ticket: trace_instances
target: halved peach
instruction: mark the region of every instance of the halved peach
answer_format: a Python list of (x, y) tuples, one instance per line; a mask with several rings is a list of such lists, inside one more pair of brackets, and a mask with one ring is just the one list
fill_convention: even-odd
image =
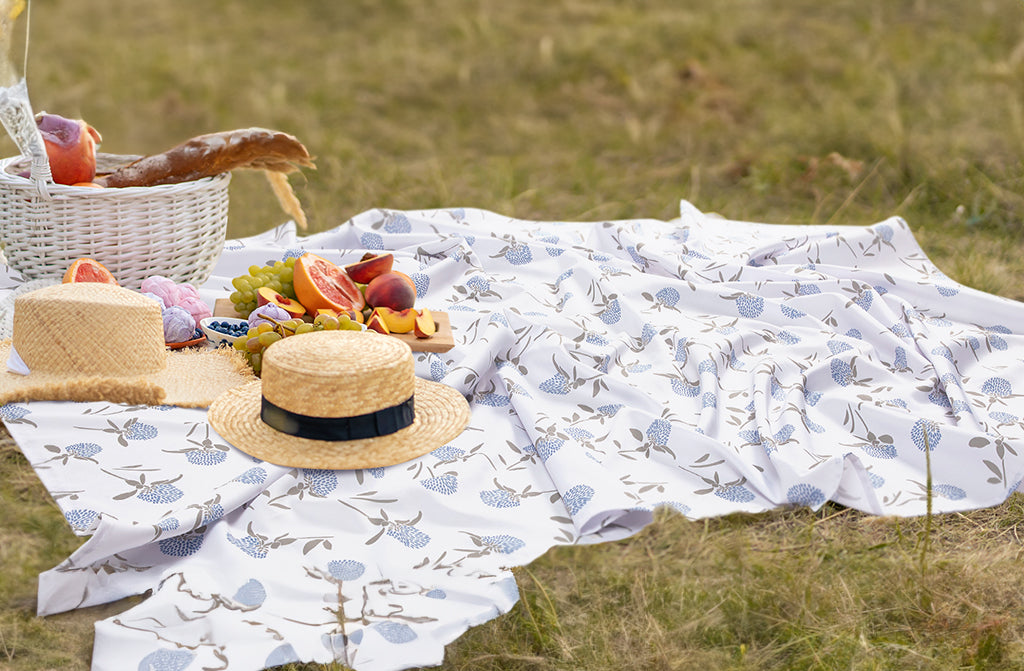
[(271, 287), (264, 286), (257, 289), (257, 305), (262, 306), (268, 304), (274, 304), (280, 307), (287, 312), (294, 318), (301, 318), (306, 312), (305, 307), (297, 301), (289, 298), (275, 291)]
[(388, 252), (381, 254), (367, 254), (359, 261), (344, 266), (344, 270), (347, 272), (351, 279), (357, 283), (366, 284), (376, 277), (392, 270), (394, 258), (393, 253)]
[(378, 313), (373, 312), (367, 320), (366, 325), (368, 330), (372, 330), (385, 335), (389, 335), (390, 331), (385, 321)]
[(413, 308), (409, 308), (399, 311), (386, 307), (374, 308), (373, 313), (379, 315), (383, 320), (391, 333), (407, 333), (413, 330), (418, 314)]
[(429, 309), (424, 308), (417, 313), (414, 323), (413, 332), (417, 338), (430, 338), (436, 331), (436, 324)]

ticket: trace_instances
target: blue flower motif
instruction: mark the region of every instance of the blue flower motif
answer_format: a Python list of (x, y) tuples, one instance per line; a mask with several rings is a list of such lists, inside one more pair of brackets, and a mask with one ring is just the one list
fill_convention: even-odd
[(563, 374), (557, 374), (540, 383), (539, 389), (547, 393), (557, 395), (564, 395), (569, 393), (569, 381)]
[(173, 485), (168, 483), (162, 483), (145, 487), (136, 494), (137, 498), (148, 503), (159, 504), (174, 502), (178, 500), (184, 495), (182, 491)]
[(726, 486), (715, 488), (714, 495), (725, 500), (737, 503), (745, 503), (754, 500), (755, 495), (744, 486), (740, 485), (730, 485)]
[(416, 288), (416, 294), (417, 298), (423, 298), (429, 290), (430, 282), (430, 277), (426, 274), (417, 272), (419, 273), (413, 273), (409, 276), (412, 280)]
[(827, 343), (827, 345), (833, 355), (846, 351), (852, 350), (855, 348), (843, 341), (834, 339), (830, 339)]
[(807, 314), (803, 311), (785, 304), (780, 305), (780, 310), (785, 317), (792, 319), (799, 319)]
[(597, 411), (603, 415), (608, 417), (612, 417), (616, 415), (619, 410), (623, 407), (623, 404), (610, 404), (606, 405), (598, 406)]
[(399, 212), (388, 212), (385, 218), (383, 226), (384, 231), (391, 234), (402, 234), (411, 232), (412, 227), (408, 217), (405, 213)]
[(702, 395), (701, 400), (702, 408), (713, 408), (717, 407), (717, 399), (716, 395), (712, 392), (708, 391)]
[(92, 529), (98, 518), (99, 514), (97, 511), (89, 509), (70, 509), (63, 515), (73, 530), (77, 532), (84, 532)]
[(387, 529), (386, 535), (397, 540), (408, 548), (416, 549), (424, 547), (431, 541), (430, 536), (413, 526), (405, 524), (397, 524)]
[(246, 484), (260, 484), (264, 482), (267, 476), (267, 472), (261, 467), (252, 467), (232, 480)]
[(137, 667), (138, 671), (182, 671), (193, 662), (195, 654), (189, 650), (179, 649), (158, 649), (145, 656), (139, 663)]
[(941, 296), (946, 297), (950, 297), (954, 296), (959, 293), (959, 289), (953, 286), (935, 285), (935, 289)]
[(427, 489), (441, 494), (448, 495), (456, 493), (458, 486), (458, 481), (456, 475), (449, 473), (425, 479), (420, 481), (421, 485)]
[(741, 296), (736, 299), (736, 306), (740, 315), (747, 318), (756, 318), (762, 314), (764, 307), (764, 299), (761, 297), (747, 294)]
[(802, 296), (820, 294), (821, 290), (818, 285), (811, 283), (798, 283), (797, 290), (797, 294)]
[(163, 531), (172, 531), (178, 529), (180, 525), (180, 523), (178, 519), (174, 517), (169, 517), (159, 522), (155, 525)]
[(269, 654), (264, 663), (265, 668), (283, 665), (301, 661), (297, 653), (291, 644), (286, 643), (277, 647)]
[(690, 384), (679, 378), (672, 378), (669, 382), (674, 393), (681, 396), (693, 398), (699, 395), (701, 388), (699, 384)]
[(941, 430), (938, 424), (932, 420), (920, 419), (913, 426), (911, 430), (911, 438), (913, 442), (920, 450), (924, 451), (926, 447), (926, 435), (927, 437), (927, 446), (933, 452), (939, 444), (942, 438)]
[(255, 579), (250, 579), (240, 587), (233, 596), (233, 600), (246, 606), (259, 606), (265, 601), (267, 594), (265, 589), (262, 583)]
[(411, 642), (417, 638), (416, 632), (406, 624), (390, 621), (382, 621), (374, 624), (371, 628), (382, 636), (388, 642), (394, 644), (401, 644)]
[(431, 358), (430, 365), (430, 374), (433, 381), (438, 382), (444, 378), (448, 371), (448, 367), (447, 363), (438, 357), (435, 356)]
[(103, 448), (99, 445), (94, 443), (78, 443), (65, 447), (65, 449), (68, 453), (81, 458), (89, 458), (101, 452)]
[(799, 505), (810, 507), (815, 509), (821, 506), (825, 501), (825, 494), (819, 489), (811, 485), (804, 483), (800, 483), (791, 487), (787, 492), (787, 499), (790, 504)]
[(507, 262), (513, 265), (525, 265), (530, 263), (533, 259), (532, 251), (528, 244), (514, 243), (505, 254), (505, 258)]
[(251, 535), (247, 535), (241, 538), (237, 538), (227, 531), (226, 536), (229, 541), (244, 552), (250, 556), (259, 559), (265, 558), (269, 554), (259, 539)]
[(552, 257), (557, 257), (564, 253), (565, 249), (561, 247), (547, 246), (546, 245), (545, 250), (548, 255)]
[(789, 345), (798, 344), (801, 340), (799, 337), (789, 332), (789, 331), (784, 330), (777, 334), (778, 338), (784, 343)]
[(168, 556), (177, 557), (183, 557), (191, 555), (199, 551), (203, 545), (205, 537), (204, 533), (194, 532), (190, 532), (185, 534), (163, 539), (158, 542), (158, 547), (161, 553)]
[(663, 446), (667, 445), (672, 428), (670, 423), (666, 420), (658, 418), (652, 421), (646, 430), (646, 436), (654, 445)]
[(576, 440), (581, 441), (585, 441), (594, 438), (594, 434), (590, 431), (581, 427), (569, 427), (565, 429), (565, 433), (566, 433)]
[(948, 484), (937, 484), (932, 487), (934, 493), (943, 498), (951, 500), (962, 500), (967, 496), (965, 491), (959, 487)]
[(191, 464), (199, 466), (208, 466), (220, 464), (227, 458), (227, 453), (219, 449), (194, 449), (186, 452), (186, 459)]
[(447, 594), (443, 589), (435, 588), (425, 593), (424, 596), (427, 598), (442, 600), (447, 599)]
[(11, 421), (21, 419), (30, 414), (30, 410), (12, 403), (8, 403), (0, 407), (0, 419), (7, 421)]
[(985, 381), (982, 386), (982, 393), (997, 398), (1004, 398), (1012, 395), (1012, 387), (1009, 381), (1000, 377), (993, 377)]
[(441, 461), (453, 461), (465, 455), (465, 451), (451, 445), (444, 445), (437, 448), (430, 453), (432, 456)]
[(873, 302), (873, 292), (870, 290), (865, 290), (858, 294), (858, 296), (854, 299), (854, 303), (863, 310), (868, 312)]
[(477, 403), (484, 406), (495, 407), (505, 407), (510, 405), (510, 396), (491, 392), (478, 394), (474, 400)]
[(609, 344), (608, 339), (602, 335), (598, 333), (592, 332), (587, 332), (585, 339), (588, 344), (593, 344), (600, 346), (605, 346)]
[(674, 307), (680, 299), (680, 294), (675, 288), (667, 287), (658, 291), (655, 295), (655, 297), (658, 303), (670, 307)]
[(538, 456), (545, 462), (563, 446), (565, 441), (561, 439), (553, 438), (546, 438), (537, 441), (535, 446)]
[(495, 489), (491, 490), (485, 490), (480, 492), (480, 497), (483, 503), (491, 507), (500, 509), (518, 507), (520, 503), (519, 499), (506, 490), (502, 489)]
[(892, 324), (889, 328), (892, 333), (897, 336), (901, 338), (912, 338), (912, 335), (909, 329), (903, 322), (897, 322)]
[(127, 440), (149, 440), (155, 438), (158, 433), (157, 428), (151, 425), (136, 421), (131, 423), (125, 427), (124, 436)]
[(593, 488), (587, 485), (581, 484), (574, 486), (565, 492), (562, 498), (570, 515), (574, 515), (580, 511), (592, 498), (594, 494)]
[(364, 563), (355, 560), (347, 559), (342, 560), (333, 560), (328, 563), (328, 571), (335, 579), (343, 581), (355, 580), (359, 578), (364, 574), (366, 568)]
[(617, 298), (611, 300), (603, 311), (598, 314), (599, 318), (606, 324), (613, 324), (618, 322), (621, 318), (621, 307)]
[(848, 362), (840, 359), (832, 359), (830, 362), (831, 376), (834, 381), (841, 386), (847, 386), (853, 382), (853, 373), (852, 368)]
[(863, 339), (862, 333), (857, 329), (849, 329), (845, 335), (850, 338), (859, 340)]
[(480, 538), (485, 544), (501, 554), (510, 554), (526, 546), (525, 542), (518, 538), (507, 534), (488, 536)]
[(866, 443), (860, 446), (865, 453), (874, 458), (887, 460), (894, 459), (898, 456), (896, 448), (893, 444), (883, 444), (875, 445), (870, 443)]
[(384, 248), (383, 238), (379, 234), (371, 232), (365, 232), (360, 235), (360, 243), (366, 250), (383, 250)]
[(997, 411), (995, 412), (990, 412), (989, 417), (1002, 424), (1012, 424), (1018, 422), (1018, 417), (1012, 414), (1005, 412)]
[(311, 494), (315, 496), (326, 496), (335, 490), (338, 484), (337, 475), (336, 471), (324, 469), (303, 469), (303, 479)]

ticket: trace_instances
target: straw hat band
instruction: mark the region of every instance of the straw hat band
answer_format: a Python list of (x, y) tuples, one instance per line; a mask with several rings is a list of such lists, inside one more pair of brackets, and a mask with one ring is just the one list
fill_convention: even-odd
[(275, 405), (263, 397), (261, 407), (261, 418), (264, 423), (273, 428), (289, 435), (316, 440), (343, 441), (373, 438), (392, 434), (413, 424), (415, 417), (414, 397), (410, 397), (402, 403), (358, 416), (329, 418), (317, 417), (291, 412)]
[(364, 415), (405, 403), (415, 392), (414, 360), (408, 346), (394, 338), (316, 338), (316, 348), (311, 350), (306, 339), (320, 334), (308, 334), (301, 337), (287, 338), (274, 343), (263, 360), (262, 381), (262, 396), (271, 405), (297, 415), (324, 418), (350, 418)]
[(75, 283), (46, 287), (16, 297), (12, 335), (16, 350), (30, 370), (54, 374), (120, 376), (149, 374), (166, 368), (167, 352), (164, 345), (161, 309), (157, 302), (140, 294), (112, 285), (97, 283)]

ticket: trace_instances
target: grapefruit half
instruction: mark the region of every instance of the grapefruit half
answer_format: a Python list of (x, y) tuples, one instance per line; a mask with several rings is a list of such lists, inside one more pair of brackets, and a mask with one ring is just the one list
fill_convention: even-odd
[(88, 258), (79, 258), (72, 263), (65, 272), (62, 281), (64, 283), (83, 282), (95, 282), (112, 284), (117, 285), (118, 283), (114, 277), (104, 265), (94, 259)]
[(294, 266), (293, 283), (296, 299), (312, 314), (318, 309), (331, 309), (341, 312), (352, 309), (357, 311), (362, 310), (365, 304), (362, 294), (354, 282), (342, 268), (326, 259), (307, 252), (297, 259)]

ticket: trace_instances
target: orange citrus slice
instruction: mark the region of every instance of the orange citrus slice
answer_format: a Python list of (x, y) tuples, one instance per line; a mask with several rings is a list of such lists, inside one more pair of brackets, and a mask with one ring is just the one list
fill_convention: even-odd
[(117, 285), (118, 283), (114, 277), (106, 267), (101, 263), (90, 258), (79, 258), (70, 265), (63, 276), (63, 283), (82, 282), (97, 282)]
[(365, 304), (363, 296), (356, 284), (342, 268), (326, 259), (310, 253), (305, 253), (296, 260), (293, 271), (293, 285), (297, 300), (312, 314), (318, 309), (325, 308), (343, 312), (352, 309), (357, 311), (362, 310)]

